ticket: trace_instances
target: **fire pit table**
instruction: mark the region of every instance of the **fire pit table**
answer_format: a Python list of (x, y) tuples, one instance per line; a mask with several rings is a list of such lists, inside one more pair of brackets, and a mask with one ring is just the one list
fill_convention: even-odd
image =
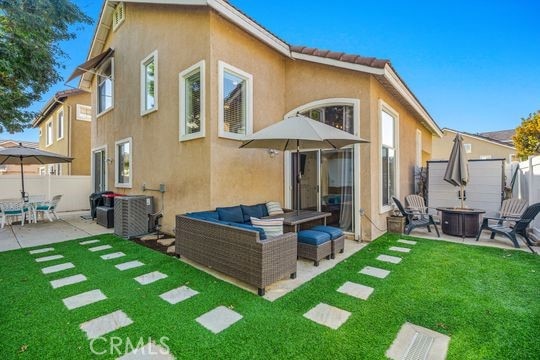
[(441, 207), (435, 209), (441, 212), (441, 224), (442, 232), (448, 235), (464, 237), (476, 237), (478, 233), (480, 225), (480, 215), (485, 213), (485, 210), (478, 209), (454, 208)]

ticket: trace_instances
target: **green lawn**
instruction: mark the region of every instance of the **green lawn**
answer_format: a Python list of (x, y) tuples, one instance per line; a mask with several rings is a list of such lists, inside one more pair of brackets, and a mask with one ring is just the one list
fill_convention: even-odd
[[(82, 322), (122, 309), (135, 323), (107, 335), (128, 338), (135, 344), (140, 337), (156, 339), (166, 336), (171, 340), (167, 342), (176, 358), (229, 358), (382, 359), (402, 324), (407, 321), (450, 335), (449, 359), (540, 359), (540, 277), (540, 257), (525, 252), (477, 247), (419, 239), (416, 246), (401, 245), (414, 249), (408, 254), (393, 253), (387, 250), (390, 245), (398, 245), (396, 236), (389, 235), (380, 238), (352, 257), (293, 292), (272, 303), (227, 283), (220, 281), (173, 258), (110, 235), (95, 237), (128, 255), (122, 258), (104, 261), (99, 256), (112, 251), (92, 253), (77, 240), (52, 245), (56, 254), (62, 254), (66, 258), (45, 263), (35, 263), (34, 258), (51, 254), (30, 255), (27, 249), (0, 253), (0, 349), (2, 359), (17, 358), (84, 359), (96, 358), (89, 350), (89, 342), (79, 327)], [(228, 306), (243, 315), (243, 319), (217, 336), (195, 322), (195, 318), (220, 305)], [(305, 319), (302, 315), (321, 301), (353, 313), (348, 321), (338, 330), (332, 330)], [(68, 311), (60, 299), (94, 289), (101, 289), (109, 299)], [(347, 280), (374, 287), (375, 291), (366, 302), (339, 293), (335, 290)], [(197, 296), (175, 305), (164, 302), (158, 295), (184, 284), (201, 293)], [(53, 290), (48, 281), (79, 273), (86, 275), (87, 281)], [(393, 271), (385, 280), (373, 278), (357, 273), (365, 265), (381, 267)], [(156, 270), (166, 273), (168, 278), (143, 286), (134, 281), (133, 277)], [(76, 268), (49, 275), (42, 275), (41, 268), (67, 261), (74, 262)], [(135, 259), (145, 262), (146, 266), (121, 272), (113, 265)], [(374, 259), (382, 253), (404, 257), (398, 266), (380, 262)], [(96, 343), (96, 350), (105, 350), (105, 342)], [(115, 358), (110, 355), (101, 358)]]

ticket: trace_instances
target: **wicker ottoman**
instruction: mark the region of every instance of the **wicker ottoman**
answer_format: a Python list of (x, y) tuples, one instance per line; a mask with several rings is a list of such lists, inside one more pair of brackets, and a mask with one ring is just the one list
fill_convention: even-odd
[(297, 233), (298, 247), (297, 256), (311, 260), (313, 260), (315, 266), (319, 266), (319, 261), (324, 258), (330, 259), (332, 252), (332, 246), (331, 237), (327, 233), (310, 230), (302, 230)]
[(311, 230), (318, 231), (326, 233), (331, 236), (332, 248), (332, 252), (331, 257), (334, 258), (338, 252), (343, 254), (344, 250), (345, 236), (342, 230), (336, 227), (320, 225), (311, 228)]

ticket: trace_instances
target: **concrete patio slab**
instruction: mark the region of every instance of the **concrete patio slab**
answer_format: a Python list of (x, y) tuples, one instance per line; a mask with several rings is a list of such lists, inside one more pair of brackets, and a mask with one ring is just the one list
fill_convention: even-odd
[(337, 289), (338, 292), (363, 300), (367, 300), (374, 290), (374, 288), (356, 283), (352, 282), (347, 282)]
[(397, 252), (405, 253), (409, 253), (411, 250), (412, 249), (408, 248), (392, 246), (392, 247), (389, 248), (389, 250)]
[(119, 258), (125, 256), (125, 253), (121, 252), (116, 252), (114, 253), (106, 254), (101, 256), (100, 255), (101, 259), (105, 260), (109, 260)]
[(39, 249), (38, 249), (30, 251), (29, 250), (29, 254), (39, 254), (47, 252), (54, 251), (54, 248), (50, 247), (45, 248)]
[(201, 325), (215, 334), (219, 333), (224, 330), (228, 328), (235, 323), (243, 318), (240, 314), (224, 306), (220, 306), (197, 318), (196, 321)]
[(113, 247), (109, 245), (102, 245), (98, 246), (89, 248), (87, 249), (92, 252), (96, 252), (110, 249)]
[(6, 226), (2, 229), (0, 229), (0, 252), (14, 250), (21, 248), (21, 247), (13, 231), (12, 230), (11, 226)]
[(70, 310), (88, 305), (97, 302), (107, 299), (107, 297), (103, 294), (101, 290), (97, 289), (78, 294), (67, 298), (65, 298), (62, 300), (65, 306)]
[(131, 261), (115, 265), (115, 266), (118, 270), (123, 271), (134, 268), (139, 267), (145, 265), (144, 263), (134, 260), (136, 261)]
[(398, 239), (400, 240), (397, 240), (397, 242), (410, 245), (415, 245), (418, 243), (415, 241), (402, 239)]
[(97, 239), (91, 239), (93, 240), (89, 240), (78, 243), (81, 245), (87, 245), (97, 243), (101, 241)]
[(386, 353), (387, 357), (394, 360), (411, 359), (442, 360), (446, 359), (450, 339), (447, 335), (416, 325), (406, 322), (401, 328), (396, 338)]
[(69, 262), (70, 263), (65, 263), (52, 266), (46, 267), (42, 269), (41, 270), (43, 274), (48, 274), (57, 272), (73, 268), (75, 267), (75, 265)]
[(171, 290), (158, 296), (167, 302), (173, 305), (188, 299), (198, 294), (198, 292), (186, 286), (181, 286), (181, 287)]
[(135, 281), (142, 285), (146, 285), (157, 281), (168, 277), (167, 275), (162, 273), (158, 271), (154, 271), (134, 278)]
[(376, 259), (380, 261), (395, 264), (397, 264), (401, 262), (402, 258), (394, 256), (387, 255), (381, 254), (383, 255), (379, 255)]
[(167, 360), (175, 360), (174, 356), (171, 355), (169, 351), (158, 345), (151, 342), (124, 355), (118, 358), (117, 360), (142, 360), (146, 359)]
[(37, 262), (45, 262), (60, 259), (65, 257), (62, 255), (50, 255), (52, 256), (48, 256), (37, 258), (34, 260)]
[(81, 274), (77, 274), (77, 275), (70, 276), (63, 278), (55, 280), (50, 281), (51, 285), (54, 289), (82, 282), (87, 280), (86, 276), (85, 276)]
[(367, 266), (360, 270), (359, 273), (375, 277), (380, 278), (382, 279), (387, 277), (390, 273), (390, 271), (388, 270), (378, 268), (369, 266)]
[(336, 330), (340, 327), (347, 321), (351, 314), (350, 312), (346, 311), (330, 305), (321, 303), (316, 306), (303, 315), (304, 317), (321, 325), (326, 326), (332, 329)]
[(84, 331), (89, 339), (93, 339), (98, 338), (102, 336), (118, 329), (129, 325), (133, 323), (133, 322), (123, 311), (119, 310), (114, 312), (91, 320), (84, 323), (80, 325), (80, 329)]

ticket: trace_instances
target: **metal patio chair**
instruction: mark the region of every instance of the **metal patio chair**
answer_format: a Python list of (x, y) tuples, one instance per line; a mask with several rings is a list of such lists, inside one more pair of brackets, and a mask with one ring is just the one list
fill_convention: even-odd
[(36, 220), (37, 222), (38, 214), (41, 214), (43, 219), (43, 215), (46, 215), (50, 222), (54, 221), (53, 220), (52, 215), (51, 217), (52, 214), (57, 221), (59, 219), (55, 211), (56, 211), (57, 206), (62, 197), (62, 195), (57, 195), (52, 198), (52, 200), (39, 203), (35, 205)]
[(394, 202), (402, 214), (402, 215), (406, 217), (405, 232), (408, 235), (414, 228), (421, 227), (427, 227), (428, 231), (431, 232), (431, 225), (433, 225), (438, 237), (440, 237), (440, 234), (436, 224), (434, 221), (433, 216), (426, 213), (419, 213), (414, 211), (406, 210), (398, 199), (392, 196)]
[[(28, 205), (21, 200), (15, 201), (4, 201), (0, 202), (1, 217), (1, 228), (4, 228), (5, 224), (8, 222), (8, 218), (17, 217), (21, 216), (21, 226), (24, 226), (25, 216), (31, 214)], [(11, 220), (9, 223), (11, 224)]]

